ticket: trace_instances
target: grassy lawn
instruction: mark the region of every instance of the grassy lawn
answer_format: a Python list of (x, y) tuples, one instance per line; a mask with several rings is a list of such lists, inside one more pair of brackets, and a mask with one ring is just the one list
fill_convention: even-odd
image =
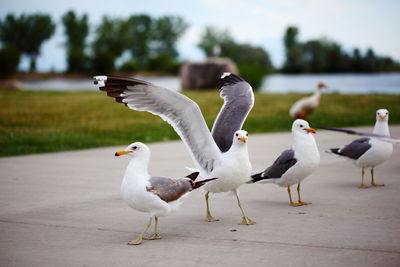
[[(115, 103), (113, 99), (107, 97), (101, 92), (48, 92), (0, 91), (0, 156), (4, 156), (81, 149), (95, 147), (115, 145), (126, 145), (134, 141), (150, 142), (179, 139), (171, 127), (158, 117), (145, 112), (132, 111), (120, 104)], [(379, 108), (386, 108), (391, 111), (390, 124), (400, 124), (400, 96), (386, 95), (333, 95), (323, 95), (321, 105), (315, 113), (310, 117), (309, 121), (317, 124), (342, 127), (364, 125), (373, 125), (375, 120), (375, 111)], [(292, 120), (287, 113), (292, 103), (304, 95), (296, 94), (281, 95), (275, 94), (261, 94), (257, 93), (255, 105), (243, 128), (252, 133), (286, 131), (290, 129)], [(183, 92), (200, 105), (209, 127), (211, 126), (222, 104), (217, 90), (202, 92)]]

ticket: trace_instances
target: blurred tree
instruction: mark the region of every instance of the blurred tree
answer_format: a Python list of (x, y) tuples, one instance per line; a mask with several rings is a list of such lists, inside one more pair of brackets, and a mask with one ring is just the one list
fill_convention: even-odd
[[(136, 15), (132, 16), (126, 21), (127, 27), (128, 42), (127, 47), (130, 51), (134, 61), (135, 61), (138, 68), (142, 69), (146, 68), (150, 55), (150, 45), (152, 29), (153, 20), (150, 16), (142, 14), (143, 15)], [(125, 66), (133, 66), (132, 60)]]
[(367, 51), (364, 61), (365, 71), (370, 72), (374, 72), (378, 70), (378, 62), (374, 52), (370, 47)]
[(354, 48), (356, 49), (353, 49), (352, 57), (351, 61), (352, 71), (357, 72), (361, 72), (363, 69), (362, 62), (362, 58), (360, 50), (358, 48)]
[(220, 57), (227, 57), (233, 60), (238, 66), (239, 71), (242, 77), (248, 81), (252, 85), (254, 89), (258, 89), (261, 85), (263, 79), (267, 72), (273, 69), (268, 53), (262, 48), (253, 46), (249, 44), (240, 44), (236, 43), (228, 31), (216, 29), (217, 28), (207, 27), (198, 46), (200, 47), (207, 56), (213, 56), (215, 47), (219, 47)]
[(123, 20), (117, 19), (111, 19), (106, 16), (104, 16), (101, 23), (96, 30), (96, 36), (94, 41), (92, 44), (92, 68), (94, 72), (99, 73), (108, 73), (114, 71), (115, 67), (115, 61), (124, 51), (128, 45), (129, 41), (127, 34), (127, 24)]
[(155, 54), (153, 57), (164, 54), (165, 55), (169, 55), (173, 59), (177, 59), (178, 53), (176, 47), (176, 43), (185, 31), (189, 25), (180, 17), (174, 16), (163, 16), (158, 19), (154, 22), (153, 35), (152, 49), (154, 49)]
[(176, 73), (179, 71), (180, 64), (177, 60), (178, 56), (178, 52), (176, 48), (176, 43), (185, 31), (188, 26), (186, 22), (181, 17), (173, 16), (164, 16), (157, 19), (154, 19), (151, 26), (151, 35), (149, 56), (147, 64), (147, 69), (153, 71), (171, 72)]
[(19, 50), (22, 53), (26, 54), (30, 59), (30, 71), (35, 71), (36, 67), (36, 60), (40, 52), (40, 48), (44, 41), (50, 38), (53, 34), (55, 30), (55, 25), (52, 21), (50, 16), (42, 14), (24, 15), (24, 14), (17, 18), (12, 15), (7, 15), (4, 21), (1, 21), (0, 26), (0, 40), (7, 46), (12, 46)]
[(201, 41), (198, 45), (199, 48), (203, 50), (207, 57), (218, 56), (222, 53), (221, 49), (222, 46), (226, 46), (230, 43), (234, 43), (233, 39), (230, 34), (227, 30), (220, 30), (216, 28), (209, 26), (207, 26), (204, 33), (201, 37)]
[(16, 72), (17, 70), (20, 59), (20, 53), (18, 49), (13, 46), (9, 45), (0, 49), (0, 63), (1, 61), (0, 68), (0, 77), (7, 77)]
[(284, 43), (286, 56), (286, 60), (283, 68), (285, 72), (290, 72), (294, 73), (298, 72), (302, 72), (304, 67), (302, 60), (302, 53), (303, 55), (302, 47), (298, 41), (298, 28), (293, 26), (289, 26), (286, 31), (284, 38)]
[(260, 47), (256, 47), (249, 44), (226, 43), (221, 45), (221, 56), (228, 57), (237, 63), (240, 74), (244, 79), (250, 83), (255, 90), (260, 88), (263, 80), (266, 74), (273, 69), (268, 53), (264, 49)]
[(302, 43), (297, 40), (298, 30), (296, 27), (291, 26), (287, 28), (284, 38), (284, 42), (286, 50), (286, 58), (284, 66), (282, 70), (289, 73), (310, 72), (314, 73), (327, 72), (370, 72), (394, 70), (400, 70), (400, 63), (388, 58), (378, 57), (372, 49), (368, 49), (364, 56), (359, 49), (355, 48), (350, 54), (343, 51), (340, 45), (332, 41), (323, 38), (316, 40), (310, 40), (304, 43)]
[(62, 21), (67, 39), (65, 44), (67, 51), (67, 65), (68, 63), (67, 72), (83, 72), (88, 70), (88, 58), (85, 54), (86, 41), (89, 31), (88, 19), (86, 13), (79, 18), (78, 18), (74, 11), (69, 11), (62, 16)]

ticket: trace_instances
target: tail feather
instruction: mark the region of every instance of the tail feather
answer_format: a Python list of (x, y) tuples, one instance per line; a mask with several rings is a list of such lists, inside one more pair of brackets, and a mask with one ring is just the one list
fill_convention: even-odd
[(330, 153), (331, 153), (339, 155), (343, 155), (340, 153), (340, 148), (332, 148), (330, 149), (325, 152)]
[(194, 185), (193, 189), (196, 189), (202, 186), (206, 183), (210, 181), (218, 179), (217, 177), (213, 178), (212, 178), (199, 181), (196, 181)]
[(193, 181), (195, 181), (199, 174), (199, 173), (200, 172), (196, 171), (194, 172), (193, 172), (190, 174), (186, 176), (188, 178), (192, 180)]
[(265, 181), (271, 179), (270, 181), (272, 182), (273, 181), (272, 179), (274, 178), (263, 176), (263, 172), (261, 172), (256, 174), (255, 174), (251, 176), (251, 180), (246, 183), (249, 184), (255, 183), (262, 180)]

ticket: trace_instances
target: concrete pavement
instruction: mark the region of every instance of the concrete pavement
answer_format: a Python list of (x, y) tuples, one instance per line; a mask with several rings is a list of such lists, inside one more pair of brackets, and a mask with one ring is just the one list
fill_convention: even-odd
[[(116, 147), (79, 151), (4, 158), (0, 158), (0, 266), (247, 266), (400, 266), (400, 148), (396, 145), (392, 159), (376, 168), (376, 182), (386, 184), (381, 188), (358, 189), (361, 171), (345, 160), (323, 152), (327, 148), (346, 143), (356, 137), (338, 133), (319, 131), (316, 136), (321, 154), (321, 167), (302, 184), (302, 199), (314, 204), (295, 208), (288, 205), (288, 197), (285, 189), (272, 184), (242, 186), (240, 191), (242, 203), (249, 217), (258, 223), (253, 226), (238, 226), (241, 218), (234, 196), (228, 193), (210, 196), (212, 213), (221, 221), (209, 223), (204, 220), (205, 208), (202, 189), (192, 193), (179, 211), (159, 220), (159, 230), (164, 239), (153, 241), (145, 241), (141, 246), (129, 246), (125, 243), (134, 238), (144, 228), (148, 215), (130, 209), (119, 196), (119, 186), (129, 157), (114, 158), (114, 152), (123, 147)], [(150, 169), (152, 175), (179, 177), (188, 173), (183, 166), (193, 166), (182, 142), (171, 142), (150, 144), (152, 155)], [(254, 169), (262, 169), (272, 163), (282, 150), (288, 148), (291, 142), (290, 132), (270, 134), (250, 135), (249, 150)], [(391, 135), (400, 136), (400, 126), (391, 126)], [(364, 127), (357, 130), (371, 131), (372, 127)], [(366, 181), (370, 181), (369, 172)]]

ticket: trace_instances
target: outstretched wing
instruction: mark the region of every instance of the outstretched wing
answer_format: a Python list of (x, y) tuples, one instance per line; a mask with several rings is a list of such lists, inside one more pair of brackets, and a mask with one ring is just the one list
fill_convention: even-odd
[(139, 111), (146, 111), (159, 116), (170, 124), (181, 138), (191, 153), (193, 159), (197, 166), (208, 173), (212, 171), (216, 162), (220, 160), (221, 154), (211, 135), (200, 110), (197, 104), (185, 96), (177, 92), (163, 88), (141, 80), (131, 78), (108, 76), (96, 76), (94, 83), (99, 85), (101, 91), (106, 91), (108, 96), (113, 97), (119, 102), (124, 104), (131, 109)]
[(221, 78), (220, 83), (220, 96), (224, 99), (224, 103), (214, 123), (212, 130), (212, 135), (216, 143), (221, 151), (224, 152), (228, 151), (232, 144), (234, 133), (238, 130), (240, 130), (244, 122), (254, 103), (254, 97), (252, 87), (247, 82), (237, 75), (229, 73), (224, 73)]

